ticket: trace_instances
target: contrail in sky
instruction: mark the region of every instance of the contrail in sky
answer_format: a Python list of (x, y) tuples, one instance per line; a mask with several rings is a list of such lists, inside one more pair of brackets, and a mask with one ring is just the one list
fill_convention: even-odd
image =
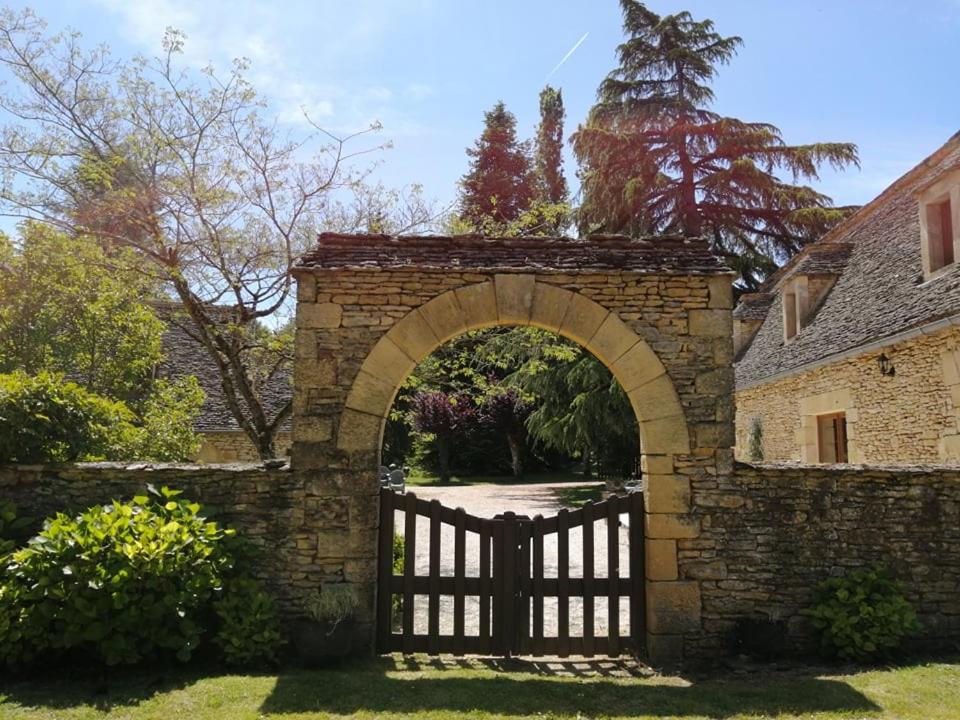
[(554, 68), (550, 72), (546, 77), (545, 81), (550, 79), (559, 69), (572, 55), (586, 39), (590, 32), (585, 32)]

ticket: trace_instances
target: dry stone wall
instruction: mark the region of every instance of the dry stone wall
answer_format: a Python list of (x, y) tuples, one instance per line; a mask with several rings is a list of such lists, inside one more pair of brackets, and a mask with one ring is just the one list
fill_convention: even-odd
[[(325, 582), (342, 582), (347, 578), (369, 589), (375, 580), (366, 569), (364, 558), (371, 543), (375, 543), (376, 526), (369, 519), (376, 510), (368, 496), (356, 493), (353, 486), (335, 473), (295, 472), (288, 468), (269, 470), (260, 465), (127, 465), (116, 463), (91, 463), (59, 466), (0, 466), (0, 497), (14, 501), (23, 515), (41, 519), (59, 511), (75, 512), (92, 505), (142, 494), (148, 483), (182, 489), (186, 497), (200, 501), (210, 516), (237, 530), (259, 550), (254, 556), (255, 573), (277, 598), (286, 620), (301, 615), (305, 599)], [(372, 602), (360, 609), (361, 627), (372, 627)]]
[(698, 537), (678, 541), (679, 577), (700, 582), (702, 605), (702, 634), (687, 646), (690, 656), (712, 657), (729, 652), (730, 634), (737, 619), (748, 618), (783, 622), (790, 650), (807, 651), (814, 646), (810, 627), (800, 611), (809, 605), (815, 585), (822, 580), (874, 562), (889, 566), (903, 582), (922, 622), (922, 645), (935, 646), (960, 642), (960, 469), (921, 467), (839, 467), (757, 466), (738, 463), (733, 474), (693, 479), (693, 502), (701, 530)]

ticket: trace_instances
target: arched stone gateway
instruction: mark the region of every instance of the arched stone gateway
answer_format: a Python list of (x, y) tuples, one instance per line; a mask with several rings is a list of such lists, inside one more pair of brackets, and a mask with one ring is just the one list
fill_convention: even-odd
[(398, 388), (419, 361), (446, 341), (469, 330), (499, 325), (531, 325), (551, 330), (584, 346), (606, 364), (627, 392), (638, 419), (645, 479), (647, 648), (653, 661), (681, 659), (685, 641), (695, 642), (702, 629), (699, 581), (678, 579), (678, 544), (697, 540), (700, 522), (691, 514), (691, 480), (730, 472), (733, 437), (731, 275), (700, 242), (658, 239), (654, 242), (605, 237), (581, 240), (360, 236), (323, 234), (318, 245), (294, 271), (298, 281), (293, 467), (312, 474), (316, 495), (346, 498), (349, 512), (318, 539), (318, 562), (341, 566), (344, 579), (357, 585), (367, 604), (365, 639), (370, 639), (376, 573), (377, 467), (384, 422)]

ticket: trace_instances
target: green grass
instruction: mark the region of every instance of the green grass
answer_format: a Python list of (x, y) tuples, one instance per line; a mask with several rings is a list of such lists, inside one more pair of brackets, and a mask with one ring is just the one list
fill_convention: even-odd
[(563, 507), (572, 508), (578, 508), (589, 502), (596, 502), (602, 500), (605, 487), (604, 483), (600, 482), (595, 484), (570, 487), (565, 487), (557, 488), (554, 492)]
[(324, 671), (291, 670), (276, 674), (203, 674), (198, 671), (147, 672), (118, 674), (106, 687), (88, 679), (39, 679), (27, 682), (0, 678), (0, 718), (25, 720), (152, 719), (229, 720), (330, 718), (435, 720), (509, 718), (663, 718), (745, 720), (766, 718), (816, 720), (883, 718), (902, 720), (953, 720), (960, 717), (960, 664), (932, 663), (849, 674), (798, 670), (708, 677), (700, 679), (651, 675), (641, 667), (601, 662), (590, 663), (412, 659), (395, 657), (360, 663), (344, 669)]
[(518, 478), (509, 475), (501, 476), (468, 476), (452, 475), (449, 483), (443, 484), (436, 475), (414, 467), (407, 479), (407, 485), (414, 486), (434, 485), (443, 486), (460, 486), (484, 484), (501, 484), (548, 483), (583, 482), (583, 476), (570, 471), (562, 472), (527, 473)]

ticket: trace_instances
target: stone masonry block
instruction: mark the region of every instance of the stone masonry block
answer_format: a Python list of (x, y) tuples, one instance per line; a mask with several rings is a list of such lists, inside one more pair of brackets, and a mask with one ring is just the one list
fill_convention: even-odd
[(689, 311), (689, 333), (694, 336), (711, 337), (721, 337), (732, 336), (732, 313), (726, 309), (694, 309)]
[(526, 324), (530, 320), (533, 304), (535, 280), (534, 275), (524, 274), (496, 274), (494, 280), (499, 318), (500, 322)]
[(647, 627), (649, 632), (655, 635), (694, 633), (701, 631), (701, 599), (699, 583), (691, 581), (674, 581), (670, 582), (647, 582)]
[(655, 455), (648, 453), (644, 453), (641, 458), (641, 469), (644, 474), (650, 474), (663, 475), (672, 474), (674, 469), (673, 455)]
[(589, 342), (589, 349), (608, 367), (621, 357), (634, 345), (639, 341), (638, 336), (612, 311), (605, 319)]
[(691, 503), (691, 487), (689, 478), (670, 474), (672, 475), (645, 475), (644, 495), (646, 508), (652, 513), (686, 513), (690, 511)]
[(462, 310), (465, 324), (468, 329), (473, 329), (493, 326), (498, 323), (497, 302), (496, 293), (492, 282), (483, 282), (455, 289), (458, 302)]
[(433, 330), (418, 309), (414, 309), (397, 322), (390, 330), (387, 336), (409, 357), (416, 362), (420, 361), (441, 344)]
[(440, 341), (445, 341), (463, 333), (468, 329), (463, 313), (454, 291), (447, 291), (433, 299), (419, 308), (420, 312)]
[(684, 417), (679, 415), (649, 420), (641, 420), (640, 427), (642, 447), (656, 454), (683, 454), (689, 452), (690, 448), (689, 432)]
[(670, 581), (678, 579), (677, 547), (675, 539), (657, 539), (647, 538), (644, 542), (646, 579), (656, 581)]
[(316, 277), (312, 274), (301, 274), (296, 278), (297, 286), (297, 299), (299, 303), (314, 303), (316, 299), (317, 294)]
[(533, 306), (530, 320), (532, 324), (555, 332), (559, 330), (573, 295), (570, 291), (546, 283), (538, 282), (535, 285)]
[(699, 537), (701, 531), (699, 521), (694, 517), (682, 515), (651, 512), (649, 507), (645, 522), (646, 538), (673, 539), (694, 539)]
[(679, 635), (659, 635), (648, 632), (646, 639), (647, 658), (654, 667), (661, 668), (673, 668), (679, 666), (683, 660), (683, 637)]
[(307, 302), (298, 304), (296, 316), (296, 324), (298, 328), (310, 328), (314, 329), (337, 328), (341, 324), (343, 312), (340, 305), (333, 303), (319, 303)]
[(609, 311), (580, 293), (574, 293), (559, 330), (560, 334), (567, 336), (589, 349), (589, 343), (608, 315)]
[(732, 284), (734, 279), (730, 276), (717, 276), (708, 278), (709, 296), (708, 307), (712, 309), (732, 309), (733, 305), (733, 291)]
[(387, 378), (371, 375), (361, 369), (356, 378), (346, 401), (346, 407), (370, 414), (385, 417), (389, 411), (397, 388), (399, 384)]
[(382, 338), (374, 347), (361, 367), (361, 371), (396, 387), (403, 382), (415, 366), (414, 361), (394, 343), (388, 334)]
[(628, 396), (639, 418), (645, 421), (676, 415), (681, 407), (677, 394), (669, 377), (663, 374), (629, 391)]
[(665, 369), (660, 360), (646, 342), (638, 342), (612, 364), (611, 370), (626, 392), (631, 390), (665, 373)]
[(322, 442), (331, 441), (333, 434), (333, 422), (332, 418), (326, 417), (310, 416), (305, 415), (294, 418), (293, 425), (294, 438), (298, 441), (303, 442)]
[(346, 408), (341, 415), (337, 439), (337, 447), (341, 450), (350, 451), (379, 450), (380, 440), (380, 432), (383, 421), (381, 417)]

